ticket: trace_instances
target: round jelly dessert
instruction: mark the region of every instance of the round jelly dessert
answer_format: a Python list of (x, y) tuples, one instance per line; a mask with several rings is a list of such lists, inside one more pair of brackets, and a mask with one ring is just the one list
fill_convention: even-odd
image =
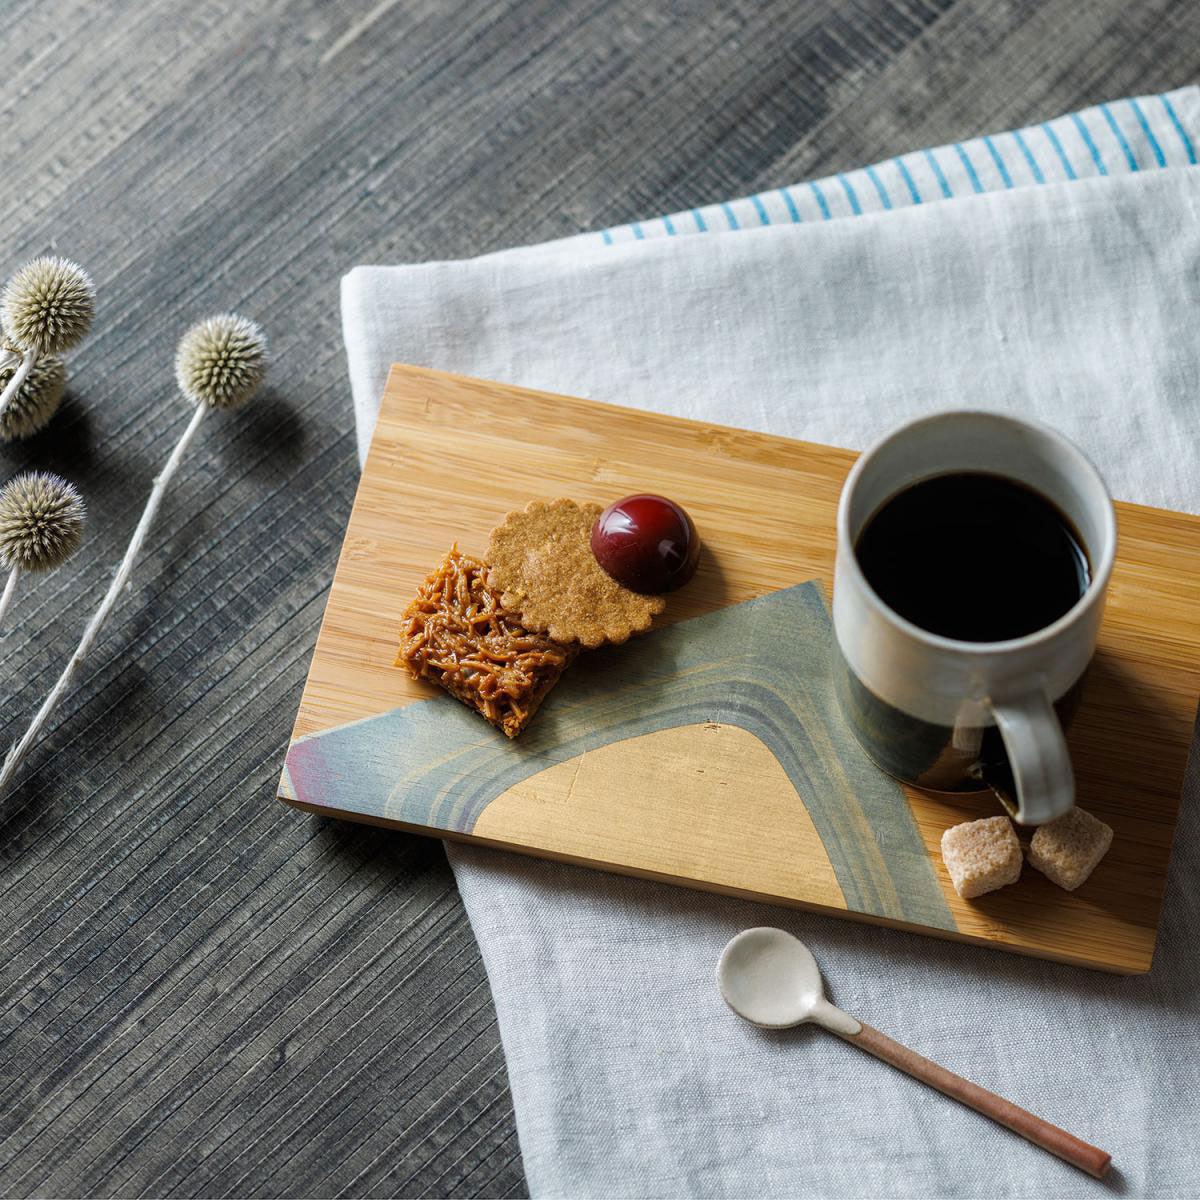
[(592, 528), (590, 541), (593, 554), (604, 571), (623, 587), (642, 594), (658, 594), (672, 591), (686, 584), (695, 573), (701, 544), (693, 521), (683, 508), (669, 499), (654, 494), (638, 494), (617, 501), (602, 512)]

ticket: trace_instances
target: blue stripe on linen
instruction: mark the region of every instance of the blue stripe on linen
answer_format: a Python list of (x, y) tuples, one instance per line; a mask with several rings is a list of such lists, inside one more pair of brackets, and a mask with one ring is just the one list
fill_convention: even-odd
[(1081, 137), (1089, 151), (1092, 159), (1100, 175), (1105, 177), (1108, 173), (1098, 148), (1080, 114), (1071, 114), (1071, 119), (1079, 132)]
[(1196, 152), (1194, 146), (1169, 99), (1166, 95), (1162, 95), (1158, 98), (1172, 123), (1186, 151), (1189, 163), (1193, 165), (1197, 163)]
[(1028, 165), (1034, 181), (1039, 184), (1043, 184), (1045, 180), (1041, 169), (1028, 146), (1020, 130), (1014, 130), (1012, 135), (1023, 155)]
[(1156, 162), (1159, 167), (1165, 166), (1165, 157), (1161, 147), (1154, 135), (1143, 111), (1137, 100), (1131, 97), (1127, 102), (1134, 113), (1155, 157)]
[(974, 166), (962, 145), (954, 142), (953, 147), (967, 173), (974, 192), (981, 193), (983, 189)]
[(809, 186), (817, 200), (823, 219), (828, 221), (831, 217), (831, 211), (828, 202), (821, 189), (816, 181), (810, 181)]
[(1067, 179), (1075, 180), (1077, 175), (1057, 135), (1048, 123), (1043, 123), (1040, 127), (1045, 133), (1061, 162)]
[(898, 168), (903, 180), (907, 187), (914, 206), (922, 203), (922, 198), (915, 181), (913, 177), (901, 158), (896, 158), (894, 161)]
[(944, 198), (952, 198), (953, 192), (941, 167), (931, 149), (925, 149), (923, 153), (933, 172), (938, 182)]
[(843, 174), (839, 174), (837, 178), (843, 189), (849, 202), (854, 215), (861, 215), (862, 209), (855, 191), (848, 179)]
[(865, 170), (874, 187), (885, 210), (889, 210), (893, 207), (891, 199), (882, 181), (879, 177), (877, 172), (873, 166), (867, 166)]
[(790, 218), (793, 223), (802, 223), (802, 218), (800, 212), (795, 202), (787, 188), (781, 188), (777, 191), (784, 201)]
[(1003, 184), (1006, 189), (1011, 189), (1014, 184), (1001, 155), (990, 136), (985, 135), (983, 141), (998, 171)]
[[(1030, 127), (989, 134), (935, 148), (924, 148), (855, 170), (685, 211), (598, 230), (588, 236), (610, 246), (667, 236), (786, 223), (800, 224), (814, 219), (811, 202), (824, 220), (919, 204), (934, 198), (952, 198), (969, 189), (976, 193), (1089, 177), (1199, 164), (1200, 140), (1192, 127), (1196, 88), (1177, 92), (1116, 99)], [(833, 198), (831, 187), (844, 196), (844, 202)], [(1062, 175), (1051, 164), (1057, 158)]]
[(1108, 104), (1100, 104), (1101, 112), (1119, 144), (1123, 152), (1130, 171), (1137, 172), (1139, 168), (1136, 158), (1124, 134), (1120, 128)]

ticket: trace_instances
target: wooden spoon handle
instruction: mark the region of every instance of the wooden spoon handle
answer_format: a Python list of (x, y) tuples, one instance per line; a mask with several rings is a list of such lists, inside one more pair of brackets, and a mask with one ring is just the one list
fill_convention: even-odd
[(1111, 1158), (1109, 1154), (986, 1089), (957, 1075), (906, 1047), (871, 1026), (863, 1024), (858, 1034), (838, 1033), (843, 1039), (1001, 1124), (1076, 1167), (1097, 1178), (1102, 1178), (1110, 1167)]

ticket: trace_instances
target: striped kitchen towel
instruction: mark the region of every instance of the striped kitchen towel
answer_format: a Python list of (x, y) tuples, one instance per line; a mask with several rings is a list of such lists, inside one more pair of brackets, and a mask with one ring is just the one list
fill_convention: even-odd
[[(822, 224), (843, 218), (929, 205), (972, 195), (1197, 166), (1200, 143), (1200, 88), (1191, 86), (1164, 93), (1108, 102), (1016, 130), (906, 153), (871, 166), (766, 192), (541, 243), (501, 250), (470, 261), (491, 266), (545, 262), (578, 263), (582, 251), (651, 245), (661, 238)], [(459, 345), (451, 332), (442, 346), (443, 327), (437, 324), (424, 341), (405, 339), (395, 296), (412, 271), (455, 271), (455, 264), (423, 264), (420, 268), (358, 266), (343, 279), (342, 311), (360, 462), (365, 457), (390, 361), (442, 365), (454, 362)], [(501, 371), (503, 378), (570, 392), (557, 372), (524, 378), (540, 357)], [(416, 312), (407, 319), (422, 322)]]
[(614, 227), (585, 237), (610, 244), (661, 237), (828, 220), (890, 210), (978, 193), (1168, 167), (1197, 165), (1197, 144), (1191, 132), (1200, 122), (1196, 88), (1183, 88), (1172, 92), (1105, 103), (1031, 126), (901, 155), (867, 167), (803, 183)]
[[(810, 440), (861, 447), (901, 420), (963, 402), (1045, 420), (1081, 443), (1120, 497), (1200, 512), (1200, 468), (1195, 451), (1200, 384), (1200, 171), (1200, 91), (1188, 89), (1095, 107), (1027, 129), (908, 154), (845, 175), (464, 262), (356, 268), (342, 280), (343, 323), (361, 448), (365, 451), (389, 363), (401, 361)], [(1142, 1197), (1191, 1194), (1200, 1175), (1200, 1042), (1182, 1033), (1200, 1023), (1200, 889), (1200, 771), (1194, 769), (1182, 809), (1154, 972), (1127, 980), (961, 945), (461, 845), (448, 851), (492, 984), (531, 1195), (618, 1197), (1096, 1196), (1096, 1182), (830, 1038), (760, 1033), (731, 1017), (714, 989), (713, 968), (723, 943), (744, 925), (779, 924), (808, 940), (837, 984), (836, 1000), (929, 1054), (1114, 1152), (1118, 1190)]]

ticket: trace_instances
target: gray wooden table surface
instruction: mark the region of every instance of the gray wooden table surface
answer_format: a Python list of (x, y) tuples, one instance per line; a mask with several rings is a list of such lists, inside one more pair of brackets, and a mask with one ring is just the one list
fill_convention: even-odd
[(0, 806), (0, 1196), (524, 1195), (524, 1181), (492, 1006), (476, 947), (438, 843), (306, 817), (274, 802), (275, 785), (357, 478), (338, 312), (338, 277), (353, 264), (466, 256), (758, 190), (1129, 93), (1164, 90), (1200, 75), (1200, 30), (1193, 0), (1000, 2), (996, 0), (730, 0), (650, 6), (639, 0), (295, 0), (99, 3), (94, 0), (13, 0), (5, 5), (0, 78), (0, 275), (37, 252), (56, 251), (86, 263), (100, 288), (95, 332), (72, 357), (70, 398), (50, 429), (29, 443), (0, 447), (0, 481), (25, 466), (60, 470), (84, 489), (93, 514), (85, 547), (70, 567), (25, 591), (0, 642), (0, 736), (9, 742), (22, 730), (106, 584), (155, 473), (188, 416), (172, 385), (172, 348), (188, 322), (228, 307), (258, 318), (274, 342), (270, 387), (252, 410), (208, 422), (151, 537), (145, 562), (51, 732)]

